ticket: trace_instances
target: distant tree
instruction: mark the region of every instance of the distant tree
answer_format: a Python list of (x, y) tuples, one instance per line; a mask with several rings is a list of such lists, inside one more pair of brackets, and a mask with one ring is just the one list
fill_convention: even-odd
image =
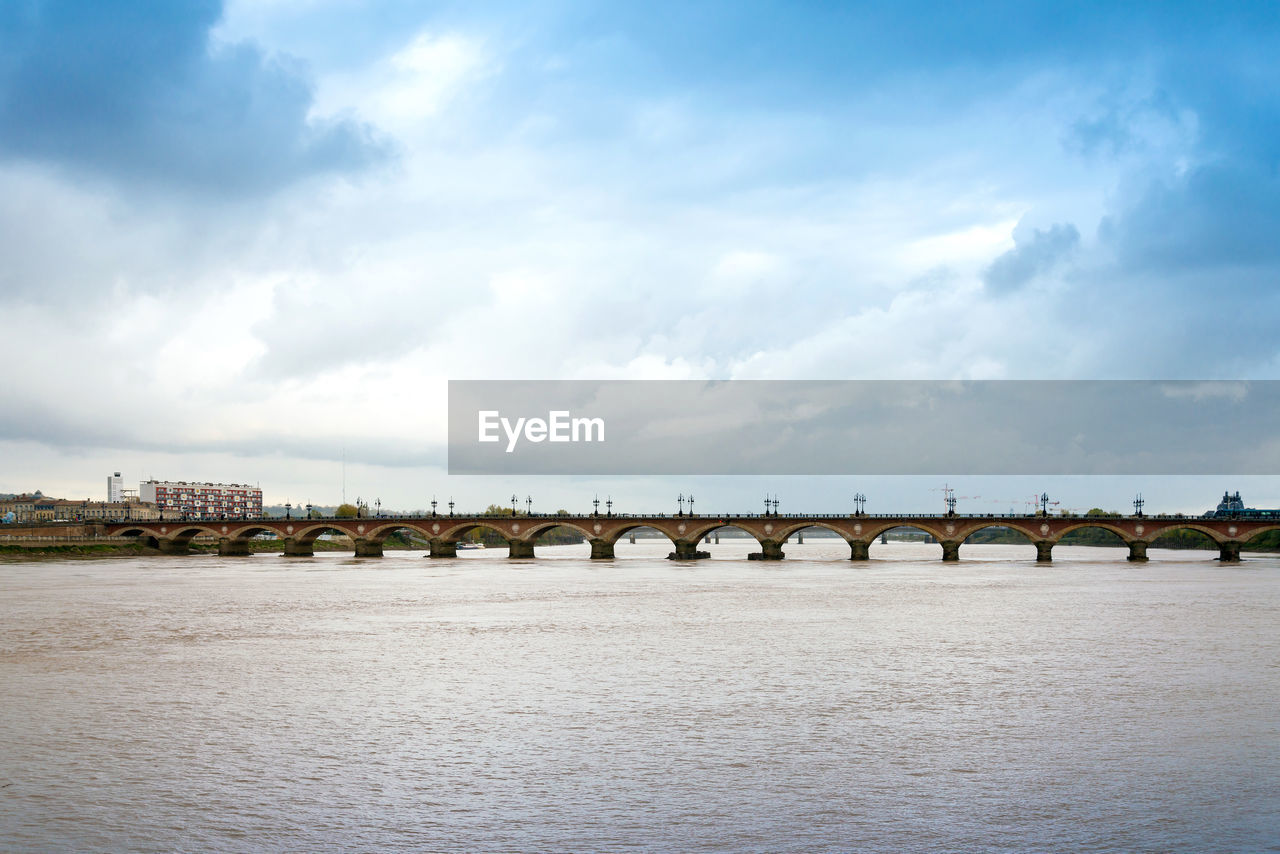
[(334, 515), (338, 518), (353, 518), (357, 516), (357, 511), (356, 506), (348, 503), (342, 503), (336, 510)]

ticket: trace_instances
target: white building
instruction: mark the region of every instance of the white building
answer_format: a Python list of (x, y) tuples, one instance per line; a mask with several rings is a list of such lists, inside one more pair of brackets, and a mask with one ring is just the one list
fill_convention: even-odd
[(247, 485), (176, 482), (163, 482), (153, 480), (140, 483), (139, 497), (142, 502), (155, 504), (166, 518), (206, 519), (233, 518), (259, 518), (262, 512), (262, 494), (259, 488)]
[(107, 503), (121, 503), (124, 499), (124, 491), (123, 480), (121, 472), (117, 472), (107, 478)]

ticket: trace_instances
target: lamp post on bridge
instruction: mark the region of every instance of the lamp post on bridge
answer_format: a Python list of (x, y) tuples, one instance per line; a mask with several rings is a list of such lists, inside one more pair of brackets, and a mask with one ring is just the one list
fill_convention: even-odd
[(380, 497), (375, 500), (375, 518), (381, 518), (381, 504)]
[(1041, 505), (1041, 515), (1045, 517), (1048, 515), (1047, 510), (1049, 499), (1047, 493), (1042, 493), (1039, 498), (1039, 501)]
[(776, 493), (772, 501), (773, 516), (777, 517), (779, 515), (778, 510), (780, 502)]
[(598, 509), (600, 502), (597, 494), (593, 500), (593, 516), (598, 516)]
[(611, 517), (611, 510), (613, 502), (612, 501), (611, 496), (607, 496), (606, 504), (607, 510), (607, 516)]
[(292, 505), (290, 502), (286, 502), (285, 506), (286, 510), (286, 520), (291, 520), (291, 509)]
[(455, 503), (451, 496), (448, 504), (450, 517), (454, 516), (454, 509)]
[(437, 500), (434, 494), (430, 503), (432, 510), (432, 517), (437, 517)]
[(1133, 502), (1136, 517), (1143, 518), (1143, 509), (1145, 502), (1141, 493), (1138, 493)]
[(512, 508), (512, 517), (514, 518), (517, 514), (517, 509), (518, 497), (515, 493), (511, 496)]
[(308, 502), (306, 505), (307, 520), (312, 518), (313, 507), (312, 503)]
[(679, 510), (678, 515), (683, 517), (684, 513), (684, 504), (685, 498), (682, 492), (678, 496), (678, 500)]
[(694, 510), (694, 497), (692, 492), (688, 498), (689, 508), (689, 514), (691, 517), (695, 515)]
[(864, 512), (866, 499), (865, 495), (861, 493), (857, 493), (854, 497), (856, 511), (856, 515), (861, 516)]

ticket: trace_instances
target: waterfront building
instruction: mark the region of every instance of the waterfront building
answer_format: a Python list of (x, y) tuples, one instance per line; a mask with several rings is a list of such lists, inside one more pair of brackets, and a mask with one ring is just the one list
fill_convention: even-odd
[(124, 500), (116, 502), (97, 502), (86, 499), (82, 501), (70, 500), (59, 500), (55, 502), (56, 518), (69, 521), (112, 521), (116, 520), (135, 521), (160, 521), (162, 517), (160, 509), (155, 504), (137, 501)]
[(153, 479), (140, 484), (139, 494), (141, 501), (154, 504), (168, 518), (203, 519), (234, 518), (258, 518), (262, 512), (262, 494), (260, 488), (241, 484), (224, 484), (181, 482), (162, 482)]
[(22, 495), (0, 501), (0, 518), (10, 518), (11, 523), (107, 521), (159, 521), (162, 517), (159, 508), (152, 504), (135, 501), (107, 502), (84, 500), (54, 499), (37, 494), (33, 495)]
[(124, 482), (121, 472), (118, 471), (108, 477), (107, 482), (107, 503), (118, 503), (124, 501)]

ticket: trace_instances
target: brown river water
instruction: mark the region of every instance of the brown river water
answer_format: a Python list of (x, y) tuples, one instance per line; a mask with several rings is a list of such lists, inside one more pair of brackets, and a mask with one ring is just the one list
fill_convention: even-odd
[(388, 552), (384, 559), (189, 556), (0, 562), (0, 849), (16, 851), (328, 850), (553, 851), (1280, 851), (1280, 558), (1258, 556), (1224, 567), (1209, 552), (1153, 552), (1150, 564), (1129, 564), (1122, 549), (1056, 548), (1052, 566), (1035, 565), (1031, 546), (965, 545), (960, 564), (943, 565), (936, 544), (876, 544), (869, 563), (852, 563), (839, 540), (790, 544), (783, 563), (747, 562), (752, 545), (740, 540), (709, 546), (714, 559), (693, 563), (667, 562), (665, 542), (619, 543), (616, 561), (588, 561), (586, 546), (540, 548), (536, 561), (507, 561), (504, 550), (467, 551), (455, 560), (424, 559), (422, 552)]

